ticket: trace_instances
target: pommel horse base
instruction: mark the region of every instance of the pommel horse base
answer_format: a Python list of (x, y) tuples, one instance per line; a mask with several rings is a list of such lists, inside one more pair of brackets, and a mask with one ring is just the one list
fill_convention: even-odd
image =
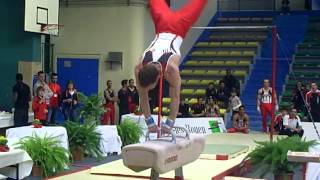
[(186, 129), (181, 127), (173, 127), (177, 129), (182, 129), (187, 134), (184, 136), (178, 136), (171, 132), (171, 136), (162, 136), (158, 139), (154, 140), (150, 140), (147, 132), (146, 142), (125, 146), (122, 151), (123, 162), (125, 166), (134, 171), (139, 172), (151, 168), (150, 180), (159, 180), (159, 175), (170, 171), (175, 170), (175, 180), (183, 180), (183, 166), (196, 160), (200, 155), (204, 149), (205, 141), (204, 136), (194, 134), (190, 135)]

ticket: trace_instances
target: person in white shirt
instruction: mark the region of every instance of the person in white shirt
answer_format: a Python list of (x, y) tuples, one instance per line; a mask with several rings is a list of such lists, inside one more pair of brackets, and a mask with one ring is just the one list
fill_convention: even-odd
[(231, 112), (232, 110), (232, 116), (235, 116), (233, 115), (239, 112), (239, 107), (242, 106), (242, 103), (240, 99), (237, 95), (237, 92), (236, 91), (232, 91), (231, 93), (231, 97), (229, 99), (229, 108)]
[(53, 93), (49, 86), (48, 85), (45, 81), (45, 73), (43, 71), (39, 71), (37, 74), (37, 82), (34, 84), (33, 89), (33, 95), (36, 96), (36, 92), (38, 88), (38, 87), (42, 86), (44, 89), (44, 96), (46, 104), (49, 105), (50, 101), (50, 99), (53, 95)]
[(297, 113), (297, 110), (296, 109), (292, 109), (288, 115), (284, 116), (283, 123), (283, 124), (285, 128), (283, 132), (279, 135), (288, 135), (290, 137), (296, 135), (300, 135), (298, 136), (302, 137), (304, 133), (304, 131), (301, 126), (301, 122), (299, 116), (295, 113)]

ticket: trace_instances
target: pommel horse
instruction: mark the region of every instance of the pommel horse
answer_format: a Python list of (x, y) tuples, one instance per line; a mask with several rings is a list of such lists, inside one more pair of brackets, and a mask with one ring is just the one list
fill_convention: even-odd
[[(160, 81), (158, 121), (158, 135), (156, 140), (150, 140), (149, 136), (150, 132), (147, 132), (146, 137), (146, 142), (125, 146), (122, 150), (122, 156), (124, 165), (133, 171), (138, 172), (152, 168), (150, 178), (152, 180), (159, 180), (159, 175), (174, 170), (175, 170), (175, 180), (184, 180), (183, 171), (183, 166), (194, 161), (198, 159), (204, 148), (205, 140), (203, 136), (194, 134), (189, 134), (188, 130), (182, 127), (173, 127), (170, 133), (165, 136), (160, 133), (161, 132), (160, 128), (162, 105), (162, 85), (163, 79), (161, 76)], [(176, 135), (173, 130), (175, 129), (182, 130), (185, 134), (185, 136)]]

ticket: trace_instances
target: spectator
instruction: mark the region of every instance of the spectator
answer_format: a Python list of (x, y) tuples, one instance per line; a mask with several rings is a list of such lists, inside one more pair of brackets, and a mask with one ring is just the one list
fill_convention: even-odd
[(53, 93), (46, 82), (45, 81), (45, 75), (43, 71), (39, 71), (37, 75), (38, 77), (37, 81), (34, 85), (33, 90), (34, 95), (36, 95), (36, 91), (39, 86), (42, 86), (44, 89), (44, 97), (46, 101), (46, 104), (49, 105), (50, 101), (50, 99), (53, 95)]
[(204, 117), (205, 115), (205, 105), (203, 103), (203, 99), (202, 97), (198, 97), (197, 99), (197, 103), (192, 105), (191, 108), (192, 113), (191, 114), (192, 117)]
[(57, 83), (58, 79), (58, 74), (54, 73), (52, 73), (51, 76), (51, 81), (48, 86), (49, 86), (50, 90), (52, 91), (53, 95), (50, 99), (50, 101), (48, 111), (48, 123), (51, 124), (56, 124), (56, 115), (59, 109), (59, 107), (61, 99), (61, 88), (59, 84)]
[(232, 133), (241, 132), (247, 134), (249, 133), (249, 117), (245, 112), (245, 108), (244, 106), (240, 106), (239, 109), (239, 113), (235, 114), (233, 117), (233, 128), (228, 129), (228, 133)]
[(283, 134), (284, 129), (283, 120), (284, 122), (284, 117), (288, 114), (287, 109), (283, 108), (281, 109), (281, 113), (277, 115), (274, 123), (274, 132), (277, 132), (279, 134)]
[(289, 7), (290, 1), (288, 0), (282, 0), (282, 1), (281, 15), (289, 14), (290, 10), (290, 5)]
[(115, 108), (114, 104), (116, 101), (115, 93), (113, 89), (112, 88), (112, 82), (113, 81), (109, 80), (107, 82), (107, 87), (104, 91), (104, 102), (105, 112), (101, 122), (102, 125), (107, 125), (110, 123), (111, 125), (115, 125)]
[(118, 98), (119, 114), (119, 125), (121, 122), (121, 116), (125, 114), (129, 114), (130, 113), (129, 108), (129, 99), (128, 84), (128, 80), (122, 80), (121, 84), (122, 86), (122, 87), (118, 92)]
[(40, 121), (43, 125), (47, 125), (47, 119), (48, 107), (45, 101), (46, 101), (44, 95), (44, 88), (41, 86), (40, 85), (37, 89), (36, 94), (32, 103), (32, 107), (34, 114), (34, 118), (40, 120)]
[(302, 137), (304, 133), (304, 131), (301, 126), (301, 122), (299, 116), (295, 114), (297, 113), (296, 109), (292, 109), (289, 114), (284, 117), (284, 119), (283, 123), (285, 128), (283, 133), (280, 134), (283, 135), (288, 135), (290, 137), (296, 135), (300, 135), (298, 136)]
[[(232, 90), (235, 89), (238, 96), (240, 95), (240, 83), (238, 79), (233, 75), (232, 74), (231, 70), (229, 69), (226, 70), (226, 75), (223, 79), (223, 81), (225, 84), (225, 86), (228, 92), (234, 91)], [(230, 96), (228, 93), (228, 97)]]
[[(263, 83), (263, 87), (262, 88), (258, 90), (257, 101), (257, 111), (262, 113), (262, 124), (263, 132), (267, 132), (267, 119), (268, 113), (272, 118), (272, 88), (270, 87), (270, 83), (268, 79), (265, 79)], [(277, 99), (275, 94), (275, 105), (276, 103), (275, 111), (277, 111), (278, 110)]]
[(210, 99), (206, 109), (206, 116), (209, 117), (219, 117), (220, 115), (220, 109), (218, 105), (217, 101), (216, 101), (212, 99)]
[(298, 80), (295, 90), (293, 91), (292, 98), (293, 108), (297, 109), (298, 113), (299, 112), (303, 111), (304, 113), (305, 107), (305, 99), (307, 91), (305, 87), (300, 80), (299, 82)]
[(16, 127), (27, 126), (28, 124), (28, 115), (29, 103), (31, 100), (31, 94), (29, 86), (23, 82), (23, 75), (19, 73), (17, 74), (16, 75), (16, 83), (13, 87), (13, 91), (12, 89), (13, 94), (14, 112), (14, 126)]
[(309, 111), (310, 110), (313, 121), (318, 122), (320, 122), (320, 90), (318, 88), (317, 84), (314, 82), (312, 82), (311, 85), (311, 89), (306, 95), (306, 100)]
[(63, 108), (64, 119), (67, 120), (75, 121), (77, 117), (77, 109), (79, 101), (79, 95), (76, 89), (75, 88), (74, 84), (70, 79), (67, 83), (66, 89), (62, 95), (62, 101), (63, 105), (62, 110)]
[(224, 81), (220, 81), (219, 83), (219, 87), (217, 91), (217, 100), (223, 103), (220, 105), (225, 108), (229, 105), (228, 104), (229, 93), (226, 87), (225, 88), (225, 84)]
[(180, 96), (180, 100), (179, 109), (178, 116), (176, 117), (181, 118), (185, 118), (190, 117), (189, 110), (190, 109), (189, 105), (185, 103), (185, 99), (181, 97)]
[(242, 103), (240, 99), (237, 95), (236, 91), (234, 91), (231, 93), (231, 97), (229, 99), (229, 108), (232, 112), (232, 116), (235, 116), (233, 115), (239, 112), (239, 107), (242, 106)]
[(135, 80), (131, 79), (129, 81), (128, 93), (129, 91), (129, 107), (130, 113), (136, 112), (135, 111), (139, 105), (139, 97), (137, 89), (134, 83), (134, 81)]
[(206, 90), (206, 98), (205, 96), (206, 100), (206, 103), (209, 103), (210, 99), (215, 100), (216, 100), (216, 89), (214, 87), (214, 83), (212, 82), (210, 82), (208, 88)]

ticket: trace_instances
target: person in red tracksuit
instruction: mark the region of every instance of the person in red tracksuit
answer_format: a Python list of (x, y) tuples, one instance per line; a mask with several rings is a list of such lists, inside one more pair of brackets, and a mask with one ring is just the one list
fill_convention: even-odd
[(32, 104), (32, 108), (34, 113), (34, 118), (40, 120), (40, 121), (43, 125), (47, 125), (47, 119), (48, 107), (46, 103), (46, 101), (44, 95), (44, 88), (41, 86), (39, 86), (36, 91), (36, 95), (33, 100)]
[[(267, 132), (267, 118), (269, 114), (271, 118), (272, 116), (272, 89), (270, 86), (270, 82), (268, 79), (264, 79), (264, 84), (262, 88), (258, 90), (257, 101), (257, 111), (260, 112), (261, 112), (262, 118), (262, 124), (263, 132)], [(275, 94), (275, 110), (277, 111), (278, 109), (277, 98)]]
[(191, 27), (198, 19), (208, 0), (189, 0), (180, 10), (171, 10), (165, 0), (149, 0), (150, 11), (155, 27), (156, 32), (156, 37), (147, 49), (143, 53), (141, 62), (135, 67), (135, 71), (136, 83), (140, 99), (140, 105), (146, 121), (149, 132), (153, 133), (159, 131), (155, 121), (152, 117), (149, 102), (148, 92), (156, 87), (161, 77), (169, 83), (169, 93), (171, 100), (170, 109), (170, 113), (166, 121), (161, 123), (161, 131), (165, 133), (169, 133), (174, 125), (175, 120), (179, 111), (181, 79), (179, 71), (179, 66), (181, 62), (181, 58), (180, 47), (183, 41)]
[(115, 125), (115, 107), (114, 103), (116, 102), (115, 92), (112, 88), (112, 82), (113, 81), (109, 80), (107, 82), (107, 87), (104, 92), (104, 102), (105, 112), (102, 118), (101, 123), (103, 125), (107, 125), (112, 124), (110, 125)]
[(58, 74), (54, 73), (52, 73), (51, 77), (51, 81), (48, 85), (51, 90), (53, 94), (51, 98), (50, 97), (50, 101), (48, 109), (48, 123), (53, 125), (56, 124), (56, 117), (58, 110), (59, 112), (61, 97), (61, 88), (59, 84), (57, 82), (58, 78)]
[(320, 90), (318, 88), (317, 84), (314, 82), (312, 82), (311, 85), (311, 89), (306, 95), (306, 100), (307, 106), (310, 112), (314, 122), (320, 122)]

